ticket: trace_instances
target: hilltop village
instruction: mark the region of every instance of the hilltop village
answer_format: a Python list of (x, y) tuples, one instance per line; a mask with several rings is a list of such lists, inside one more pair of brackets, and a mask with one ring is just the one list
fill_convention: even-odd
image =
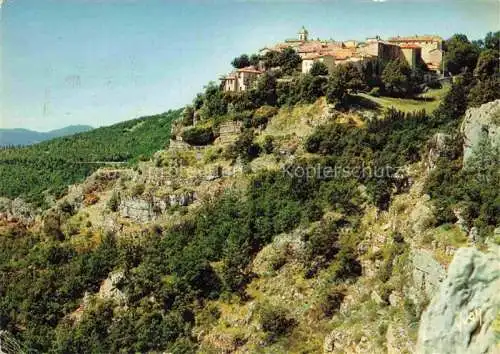
[[(420, 67), (425, 70), (425, 80), (429, 81), (443, 75), (443, 39), (435, 35), (418, 35), (407, 37), (394, 37), (384, 40), (378, 36), (372, 38), (368, 38), (363, 42), (352, 40), (341, 41), (314, 39), (309, 39), (309, 31), (303, 26), (298, 33), (298, 37), (294, 39), (288, 39), (273, 46), (265, 47), (259, 50), (259, 58), (271, 52), (281, 52), (290, 47), (300, 56), (301, 60), (298, 69), (304, 74), (309, 73), (315, 62), (322, 62), (331, 72), (336, 65), (343, 65), (347, 63), (352, 63), (359, 69), (373, 60), (378, 60), (385, 62), (402, 59), (414, 70)], [(261, 60), (255, 65), (239, 68), (221, 78), (223, 90), (235, 92), (247, 90), (266, 69)]]

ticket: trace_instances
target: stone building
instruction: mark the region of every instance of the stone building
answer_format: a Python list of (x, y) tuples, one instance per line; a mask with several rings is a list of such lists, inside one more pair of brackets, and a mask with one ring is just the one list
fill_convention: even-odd
[(309, 37), (309, 33), (304, 26), (299, 30), (297, 38), (286, 39), (284, 42), (278, 43), (272, 46), (267, 47), (267, 46), (259, 50), (259, 55), (264, 55), (271, 51), (281, 51), (285, 49), (290, 47), (299, 52), (299, 48), (304, 45), (310, 42)]
[(263, 72), (259, 70), (252, 66), (249, 67), (238, 69), (227, 75), (221, 78), (222, 83), (222, 87), (224, 91), (238, 92), (248, 90)]
[(400, 36), (389, 38), (388, 42), (402, 47), (411, 46), (415, 46), (421, 48), (421, 57), (423, 61), (427, 66), (430, 70), (437, 71), (441, 71), (443, 56), (443, 40), (441, 37), (433, 35), (425, 35), (421, 36), (415, 35), (416, 36), (404, 37), (400, 37)]
[(421, 48), (415, 45), (402, 45), (401, 47), (400, 45), (402, 57), (405, 59), (409, 66), (413, 69), (417, 68), (417, 66), (421, 59)]
[(309, 41), (309, 33), (307, 29), (303, 26), (302, 27), (298, 33), (298, 38), (286, 39), (284, 44), (287, 46), (291, 46), (291, 47), (295, 48)]
[(435, 48), (437, 49), (433, 49), (426, 53), (427, 62), (426, 63), (424, 58), (423, 58), (429, 70), (433, 71), (439, 74), (442, 74), (443, 70), (443, 57), (444, 53), (442, 49), (441, 49)]
[(335, 65), (335, 57), (331, 54), (319, 54), (311, 53), (313, 54), (304, 55), (302, 59), (302, 65), (301, 69), (302, 73), (309, 73), (312, 67), (315, 62), (320, 62), (324, 64), (325, 64), (328, 69), (330, 73), (333, 69)]
[(355, 40), (348, 40), (343, 42), (343, 46), (347, 48), (356, 48), (358, 46), (358, 42)]
[(393, 60), (404, 59), (413, 70), (416, 69), (418, 64), (421, 60), (421, 47), (414, 44), (402, 44), (400, 45), (380, 39), (380, 37), (368, 38), (364, 46), (358, 48), (358, 53), (375, 58), (375, 57), (383, 61), (389, 61)]
[(364, 46), (358, 48), (358, 53), (373, 57), (377, 57), (383, 61), (398, 60), (401, 56), (401, 51), (399, 46), (394, 44), (389, 43), (380, 39), (380, 37), (368, 38)]
[(307, 30), (303, 25), (302, 27), (298, 32), (299, 40), (302, 41), (307, 42), (308, 40), (308, 36), (309, 32)]

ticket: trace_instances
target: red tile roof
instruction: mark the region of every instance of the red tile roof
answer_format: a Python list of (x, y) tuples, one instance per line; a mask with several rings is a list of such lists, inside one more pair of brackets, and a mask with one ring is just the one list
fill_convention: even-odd
[(329, 53), (307, 53), (302, 56), (303, 61), (304, 60), (309, 60), (324, 57), (331, 56), (329, 57), (333, 57), (335, 56)]
[(404, 49), (414, 49), (421, 48), (420, 46), (412, 44), (407, 44), (409, 45), (401, 45), (400, 47)]
[(441, 66), (437, 64), (433, 63), (426, 63), (427, 67), (432, 70), (437, 70), (441, 69)]
[(352, 57), (356, 55), (356, 48), (342, 48), (335, 45), (330, 44), (320, 47), (322, 48), (316, 47), (311, 47), (306, 51), (300, 51), (302, 59), (313, 59), (318, 57), (327, 56), (331, 56), (338, 60), (344, 60), (348, 58)]
[(399, 37), (401, 36), (396, 37), (392, 37), (387, 40), (390, 42), (412, 42), (433, 41), (444, 41), (441, 37), (433, 35), (423, 35), (421, 36), (415, 36)]
[(315, 40), (317, 41), (312, 41), (306, 42), (298, 47), (297, 51), (300, 53), (305, 53), (322, 52), (334, 50), (337, 50), (341, 48), (341, 42), (340, 44), (336, 42), (328, 41), (321, 41)]
[(250, 67), (241, 68), (236, 70), (237, 72), (241, 72), (256, 73), (262, 73), (261, 71), (252, 66), (248, 66)]

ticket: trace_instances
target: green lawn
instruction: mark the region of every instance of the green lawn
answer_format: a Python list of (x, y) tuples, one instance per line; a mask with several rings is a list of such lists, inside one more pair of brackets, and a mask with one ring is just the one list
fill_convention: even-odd
[(410, 112), (425, 109), (428, 113), (432, 113), (437, 107), (449, 89), (449, 85), (445, 85), (440, 89), (431, 89), (426, 93), (419, 96), (415, 99), (406, 99), (387, 97), (374, 97), (364, 93), (357, 94), (357, 98), (368, 100), (376, 104), (380, 110), (392, 107), (405, 112)]

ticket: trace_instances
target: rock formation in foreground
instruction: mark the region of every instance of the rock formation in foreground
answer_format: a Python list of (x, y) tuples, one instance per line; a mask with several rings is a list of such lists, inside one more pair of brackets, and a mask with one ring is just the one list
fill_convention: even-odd
[(473, 248), (463, 248), (458, 250), (449, 268), (447, 277), (440, 287), (438, 294), (434, 297), (422, 316), (418, 337), (417, 353), (441, 354), (480, 353), (496, 353), (500, 348), (493, 324), (499, 313), (500, 305), (500, 257), (494, 253), (485, 254)]

